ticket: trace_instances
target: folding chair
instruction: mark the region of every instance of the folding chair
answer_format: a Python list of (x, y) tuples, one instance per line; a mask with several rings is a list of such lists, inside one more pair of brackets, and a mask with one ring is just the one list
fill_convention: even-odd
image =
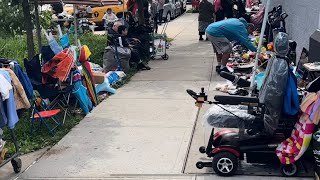
[[(33, 132), (36, 131), (35, 126), (36, 121), (40, 121), (39, 129), (41, 127), (43, 123), (48, 130), (49, 132), (53, 137), (55, 131), (59, 126), (63, 126), (63, 125), (59, 119), (58, 120), (57, 115), (62, 111), (59, 109), (50, 109), (43, 99), (37, 96), (36, 96), (35, 100), (34, 98), (31, 108), (32, 107), (31, 123), (31, 136)], [(49, 124), (49, 119), (51, 119), (54, 124), (56, 124), (52, 128)]]

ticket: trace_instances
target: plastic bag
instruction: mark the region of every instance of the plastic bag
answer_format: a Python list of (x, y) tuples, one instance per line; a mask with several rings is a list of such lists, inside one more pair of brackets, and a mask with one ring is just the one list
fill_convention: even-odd
[[(220, 107), (217, 107), (216, 105), (212, 105), (207, 111), (203, 118), (203, 125), (206, 127), (230, 128), (246, 128), (255, 118), (256, 117), (247, 113), (247, 106), (240, 105), (234, 106), (228, 105), (222, 106), (226, 109), (231, 112), (226, 111)], [(232, 112), (233, 114), (229, 113)], [(240, 117), (241, 119), (237, 118)]]

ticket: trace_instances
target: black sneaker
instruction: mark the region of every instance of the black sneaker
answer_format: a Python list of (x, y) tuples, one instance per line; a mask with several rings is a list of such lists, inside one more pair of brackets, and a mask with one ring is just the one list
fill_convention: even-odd
[(205, 40), (201, 37), (198, 39), (201, 41)]
[(141, 70), (151, 70), (151, 68), (147, 65), (143, 63), (139, 63), (141, 64), (138, 64), (138, 69)]
[(231, 73), (228, 69), (227, 67), (223, 67), (223, 68), (219, 70), (219, 73), (223, 71), (223, 72), (230, 73)]
[(219, 73), (220, 73), (220, 69), (221, 67), (222, 66), (218, 65), (216, 67), (216, 72)]

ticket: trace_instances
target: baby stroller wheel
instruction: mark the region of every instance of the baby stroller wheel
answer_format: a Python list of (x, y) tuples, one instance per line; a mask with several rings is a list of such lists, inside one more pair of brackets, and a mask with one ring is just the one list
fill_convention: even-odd
[(298, 169), (296, 165), (297, 164), (288, 164), (284, 165), (282, 163), (280, 167), (281, 173), (282, 175), (286, 177), (291, 177), (296, 175), (298, 171)]
[(199, 169), (203, 169), (204, 167), (204, 163), (200, 161), (196, 163), (196, 167)]
[(163, 60), (168, 60), (169, 58), (168, 54), (165, 54), (162, 56)]
[(213, 169), (218, 175), (223, 176), (230, 176), (234, 175), (237, 170), (238, 166), (238, 158), (234, 155), (228, 152), (220, 152), (213, 157), (212, 165)]
[(11, 160), (11, 163), (13, 167), (15, 173), (19, 173), (21, 171), (22, 163), (21, 159), (19, 158), (15, 158)]

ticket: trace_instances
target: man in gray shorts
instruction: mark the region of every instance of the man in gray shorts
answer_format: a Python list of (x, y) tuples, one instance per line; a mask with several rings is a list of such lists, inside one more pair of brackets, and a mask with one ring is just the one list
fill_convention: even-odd
[(207, 37), (211, 42), (213, 46), (215, 52), (217, 56), (218, 65), (216, 68), (217, 72), (224, 71), (229, 72), (226, 66), (231, 53), (232, 49), (231, 41), (237, 41), (248, 48), (250, 50), (254, 52), (256, 51), (256, 49), (249, 38), (249, 33), (251, 34), (253, 30), (252, 25), (248, 25), (245, 19), (241, 18), (240, 19), (232, 18), (229, 19), (213, 23), (208, 26), (206, 30)]

